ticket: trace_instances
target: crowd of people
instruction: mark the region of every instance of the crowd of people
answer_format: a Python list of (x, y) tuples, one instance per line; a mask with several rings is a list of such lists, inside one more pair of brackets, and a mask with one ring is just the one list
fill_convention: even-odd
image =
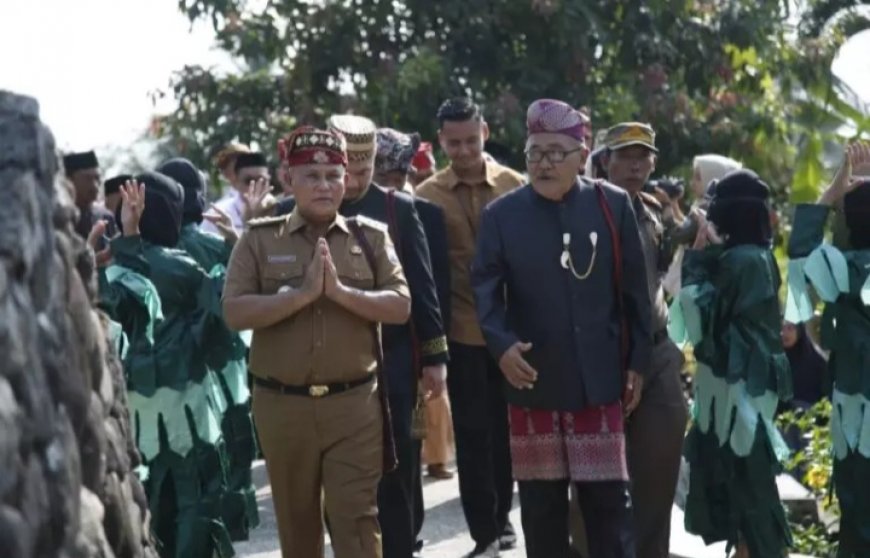
[[(770, 188), (761, 177), (726, 156), (708, 154), (695, 157), (689, 192), (675, 179), (653, 180), (658, 152), (655, 129), (638, 122), (615, 123), (595, 137), (588, 112), (554, 99), (536, 100), (527, 111), (524, 173), (511, 169), (500, 155), (480, 107), (468, 98), (454, 98), (439, 107), (437, 143), (448, 163), (438, 170), (431, 144), (358, 115), (333, 115), (321, 127), (303, 126), (286, 134), (273, 154), (232, 143), (214, 159), (227, 193), (209, 205), (204, 170), (179, 157), (137, 176), (121, 175), (103, 182), (93, 152), (66, 155), (63, 162), (81, 214), (76, 229), (93, 248), (100, 270), (99, 305), (124, 330), (120, 346), (128, 382), (130, 411), (155, 533), (164, 558), (227, 557), (259, 522), (250, 466), (260, 451), (266, 461), (283, 557), (323, 557), (326, 530), (336, 558), (409, 558), (425, 552), (420, 537), (424, 514), (421, 474), (450, 479), (453, 443), (462, 509), (474, 546), (466, 556), (490, 558), (517, 545), (517, 530), (508, 519), (517, 483), (527, 557), (668, 558), (672, 508), (684, 455), (690, 469), (685, 526), (708, 542), (725, 541), (743, 558), (783, 557), (792, 540), (775, 481), (789, 448), (773, 422), (778, 408), (805, 408), (833, 392), (834, 483), (842, 510), (840, 557), (870, 556), (870, 377), (862, 371), (869, 336), (870, 144), (854, 143), (819, 203), (798, 206), (789, 246), (788, 305), (781, 311)], [(691, 421), (681, 379), (687, 342), (697, 360)], [(814, 317), (813, 289), (824, 303), (820, 337), (830, 363), (803, 325)], [(848, 230), (847, 242), (824, 243), (824, 226), (832, 208)]]

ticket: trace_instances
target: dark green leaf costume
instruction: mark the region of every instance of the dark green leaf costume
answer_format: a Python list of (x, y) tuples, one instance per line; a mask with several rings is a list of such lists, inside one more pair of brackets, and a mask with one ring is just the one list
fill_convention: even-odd
[(143, 458), (143, 478), (152, 514), (152, 527), (161, 543), (161, 556), (183, 558), (228, 557), (234, 555), (229, 534), (223, 520), (227, 500), (232, 496), (228, 491), (228, 461), (220, 424), (228, 405), (220, 374), (212, 369), (207, 358), (213, 347), (225, 345), (227, 336), (221, 313), (219, 283), (182, 252), (148, 243), (137, 235), (112, 240), (114, 263), (100, 274), (100, 301), (102, 308), (121, 324), (130, 342), (124, 360), (128, 384), (130, 408), (135, 440)]
[(821, 344), (830, 354), (829, 367), (833, 380), (831, 431), (834, 454), (834, 483), (841, 510), (839, 558), (856, 558), (870, 556), (870, 305), (870, 249), (842, 251), (824, 242), (824, 231), (830, 208), (819, 205), (799, 205), (796, 210), (794, 225), (789, 244), (789, 286), (786, 319), (795, 323), (804, 322), (812, 317), (813, 311), (807, 287), (811, 285), (825, 304), (821, 325)]
[[(251, 466), (257, 452), (250, 406), (250, 393), (247, 381), (247, 346), (240, 335), (225, 328), (216, 327), (215, 336), (224, 340), (212, 343), (206, 355), (210, 368), (216, 372), (227, 403), (221, 424), (229, 460), (228, 479), (229, 494), (224, 498), (224, 521), (234, 541), (247, 540), (250, 529), (258, 526), (259, 520), (254, 486), (251, 475)], [(178, 248), (184, 251), (204, 269), (210, 271), (209, 275), (221, 290), (226, 272), (226, 265), (232, 250), (232, 245), (219, 237), (200, 231), (194, 222), (182, 226)]]
[(684, 286), (672, 310), (671, 335), (678, 342), (693, 343), (698, 366), (695, 386), (694, 421), (685, 444), (685, 453), (690, 466), (690, 485), (686, 508), (686, 529), (703, 537), (707, 544), (725, 540), (732, 546), (744, 540), (753, 558), (781, 557), (792, 541), (775, 481), (788, 450), (772, 422), (778, 402), (791, 397), (791, 382), (788, 361), (783, 351), (780, 336), (781, 323), (777, 293), (780, 281), (777, 265), (770, 250), (756, 245), (742, 244), (727, 248), (719, 246), (686, 253), (683, 268)]

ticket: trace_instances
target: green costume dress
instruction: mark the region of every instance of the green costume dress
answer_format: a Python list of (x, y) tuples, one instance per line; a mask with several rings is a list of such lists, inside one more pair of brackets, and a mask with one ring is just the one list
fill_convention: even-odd
[(182, 252), (150, 244), (138, 236), (116, 238), (111, 245), (115, 263), (100, 273), (100, 306), (121, 325), (129, 341), (124, 360), (134, 437), (143, 459), (143, 479), (152, 515), (152, 527), (162, 546), (160, 555), (166, 558), (226, 558), (234, 554), (223, 516), (228, 493), (227, 476), (228, 462), (220, 423), (228, 406), (219, 376), (205, 359), (208, 349), (225, 342), (226, 334), (221, 312), (219, 283)]
[[(259, 519), (255, 491), (251, 474), (251, 467), (257, 451), (250, 406), (250, 392), (247, 379), (247, 346), (240, 335), (225, 328), (220, 334), (224, 339), (211, 345), (205, 355), (210, 368), (216, 372), (228, 406), (221, 420), (221, 426), (229, 460), (228, 479), (229, 494), (225, 496), (223, 518), (233, 541), (247, 540), (250, 530), (258, 525)], [(195, 223), (189, 223), (182, 226), (177, 248), (183, 250), (222, 287), (228, 260), (232, 250), (232, 244), (217, 236), (200, 231)]]
[(715, 246), (702, 251), (686, 251), (683, 267), (683, 288), (672, 309), (670, 329), (672, 338), (679, 343), (692, 342), (698, 364), (692, 426), (685, 443), (685, 454), (691, 469), (685, 520), (687, 530), (702, 537), (707, 544), (726, 540), (730, 547), (744, 541), (753, 558), (781, 558), (792, 540), (775, 481), (788, 450), (772, 421), (778, 402), (791, 398), (791, 381), (788, 361), (783, 351), (780, 336), (781, 321), (777, 293), (780, 281), (777, 265), (770, 250), (754, 245), (738, 245), (730, 248)]
[(789, 285), (786, 319), (797, 324), (813, 317), (813, 307), (806, 287), (812, 286), (825, 305), (821, 323), (821, 344), (830, 354), (829, 367), (833, 381), (831, 431), (834, 454), (833, 479), (841, 510), (839, 558), (862, 558), (870, 556), (870, 279), (870, 250), (841, 251), (824, 242), (824, 231), (830, 208), (819, 205), (799, 205), (796, 210), (794, 225), (789, 244)]

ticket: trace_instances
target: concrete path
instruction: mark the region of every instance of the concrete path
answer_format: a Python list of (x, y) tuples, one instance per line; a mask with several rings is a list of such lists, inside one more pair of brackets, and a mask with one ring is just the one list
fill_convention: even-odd
[[(424, 498), (426, 505), (426, 517), (422, 534), (426, 544), (423, 554), (423, 558), (460, 558), (474, 546), (468, 533), (459, 500), (458, 485), (455, 479), (447, 481), (430, 482), (424, 479)], [(271, 491), (267, 481), (264, 462), (255, 462), (253, 472), (256, 485), (261, 521), (261, 526), (252, 533), (252, 540), (234, 545), (238, 554), (241, 558), (281, 558), (271, 497)], [(685, 532), (683, 528), (683, 512), (674, 505), (672, 517), (671, 558), (725, 558), (725, 544), (706, 547), (701, 539)], [(518, 499), (516, 495), (510, 518), (517, 530), (519, 539), (518, 549), (501, 554), (502, 558), (526, 558), (519, 515)], [(327, 547), (327, 558), (333, 558), (331, 550)]]

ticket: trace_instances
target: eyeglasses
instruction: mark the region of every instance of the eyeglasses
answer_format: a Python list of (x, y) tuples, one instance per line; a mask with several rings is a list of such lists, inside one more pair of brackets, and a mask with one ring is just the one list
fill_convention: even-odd
[(531, 163), (540, 163), (545, 158), (552, 163), (561, 163), (566, 159), (568, 155), (575, 152), (582, 151), (585, 147), (582, 147), (571, 150), (529, 150), (525, 151), (526, 160)]

